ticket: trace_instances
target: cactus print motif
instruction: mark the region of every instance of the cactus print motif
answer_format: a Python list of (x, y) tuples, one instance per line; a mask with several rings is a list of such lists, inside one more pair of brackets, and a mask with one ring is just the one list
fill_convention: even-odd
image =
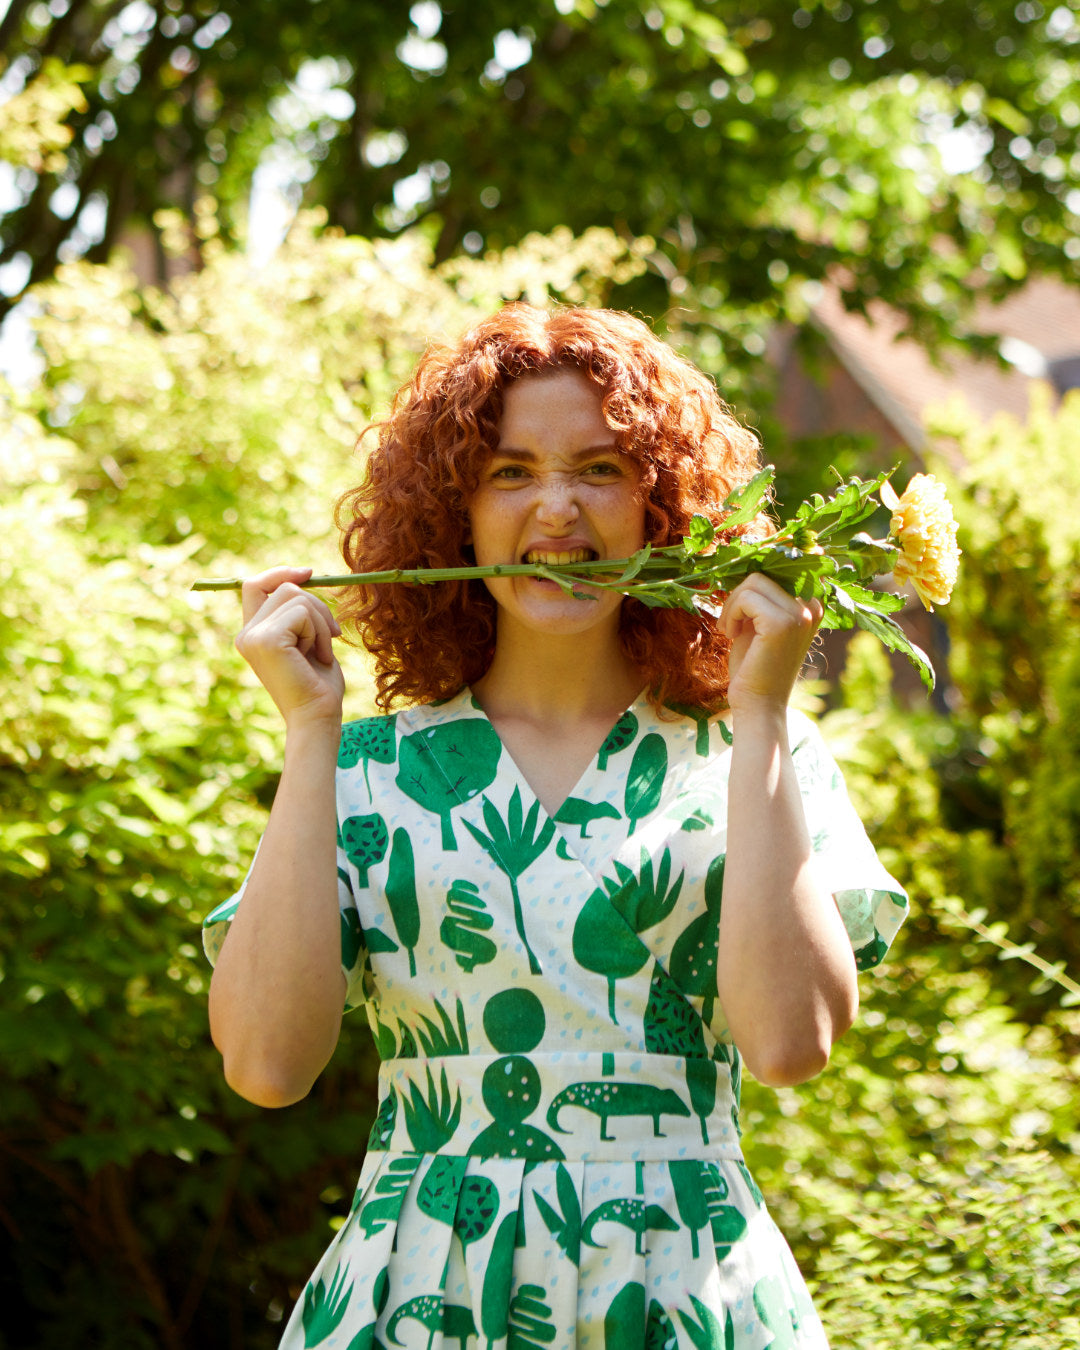
[[(797, 1269), (741, 1156), (738, 1113), (741, 1061), (714, 995), (726, 842), (727, 778), (734, 733), (724, 720), (690, 709), (660, 719), (642, 698), (620, 717), (559, 809), (546, 813), (468, 690), (443, 703), (349, 724), (343, 731), (338, 771), (338, 883), (347, 1007), (364, 1007), (380, 1057), (379, 1101), (351, 1210), (296, 1304), (281, 1341), (282, 1350), (386, 1350), (436, 1345), (481, 1350), (825, 1350), (824, 1335)], [(791, 713), (789, 735), (819, 872), (833, 892), (861, 969), (881, 960), (905, 913), (906, 899), (877, 860), (813, 723)], [(209, 916), (203, 942), (213, 960), (244, 891)]]

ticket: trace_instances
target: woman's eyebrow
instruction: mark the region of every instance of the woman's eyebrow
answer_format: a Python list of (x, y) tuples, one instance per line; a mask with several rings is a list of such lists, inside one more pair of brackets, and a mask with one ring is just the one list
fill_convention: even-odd
[[(567, 457), (573, 461), (581, 461), (602, 454), (623, 454), (615, 443), (611, 442), (586, 447), (568, 452)], [(493, 457), (509, 458), (525, 462), (535, 462), (538, 458), (537, 454), (529, 449), (499, 444), (492, 452)]]

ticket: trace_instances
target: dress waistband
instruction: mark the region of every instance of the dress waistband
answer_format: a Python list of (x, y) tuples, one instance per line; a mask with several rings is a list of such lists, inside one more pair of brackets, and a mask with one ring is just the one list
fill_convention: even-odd
[(395, 1059), (382, 1063), (379, 1078), (380, 1108), (369, 1139), (369, 1150), (412, 1153), (440, 1153), (535, 1160), (571, 1160), (643, 1161), (694, 1158), (741, 1159), (737, 1111), (728, 1064), (659, 1054), (572, 1052), (528, 1054)]

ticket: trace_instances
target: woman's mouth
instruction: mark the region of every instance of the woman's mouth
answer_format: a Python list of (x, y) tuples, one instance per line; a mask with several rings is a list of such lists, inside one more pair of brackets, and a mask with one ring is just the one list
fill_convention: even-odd
[(597, 560), (599, 555), (592, 549), (577, 548), (564, 551), (542, 550), (530, 550), (524, 554), (523, 560), (526, 564), (552, 566), (587, 562)]

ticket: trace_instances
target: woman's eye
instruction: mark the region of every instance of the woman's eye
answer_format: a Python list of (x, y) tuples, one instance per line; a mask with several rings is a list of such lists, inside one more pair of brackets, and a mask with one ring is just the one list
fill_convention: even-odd
[(522, 478), (526, 476), (525, 471), (520, 465), (504, 465), (493, 472), (492, 477), (497, 480), (514, 480)]
[(606, 461), (602, 461), (588, 466), (585, 471), (587, 475), (600, 477), (609, 476), (621, 476), (621, 469), (616, 464)]

